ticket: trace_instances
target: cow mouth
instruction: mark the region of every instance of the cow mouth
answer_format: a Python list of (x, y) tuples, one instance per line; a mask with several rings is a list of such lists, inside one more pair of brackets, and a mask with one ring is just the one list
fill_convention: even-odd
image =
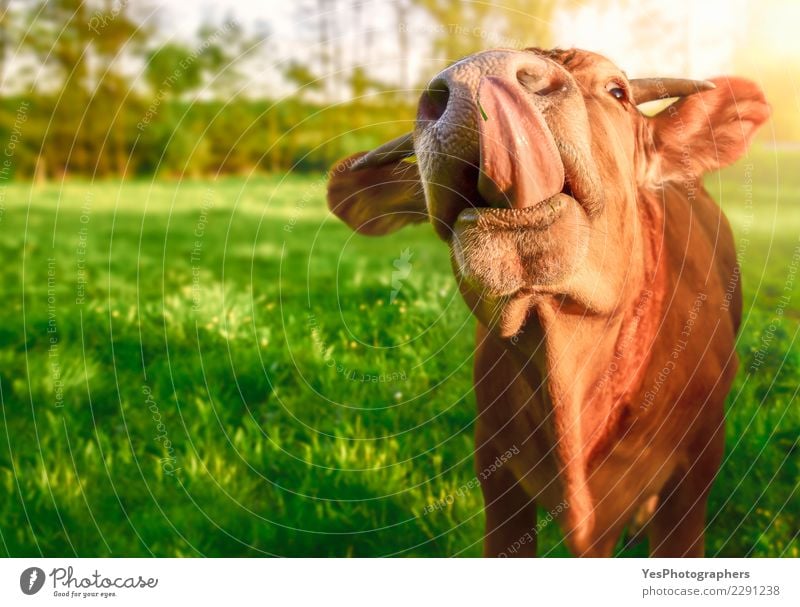
[(583, 208), (566, 181), (564, 186), (560, 192), (523, 208), (491, 206), (480, 194), (476, 193), (470, 198), (471, 205), (460, 211), (452, 228), (452, 233), (455, 237), (466, 229), (478, 229), (488, 231), (541, 231), (550, 228), (559, 218), (567, 205), (573, 204)]
[[(540, 154), (536, 164), (526, 164), (525, 153), (508, 147), (503, 159), (499, 162), (485, 150), (488, 146), (482, 145), (480, 165), (466, 167), (453, 194), (445, 196), (451, 200), (440, 200), (440, 206), (455, 210), (450, 215), (454, 221), (448, 222), (450, 240), (456, 239), (467, 230), (479, 230), (489, 233), (530, 231), (539, 232), (551, 229), (568, 207), (572, 205), (588, 215), (592, 214), (590, 204), (573, 190), (570, 179), (571, 173), (575, 170), (558, 145), (553, 142), (552, 149), (545, 155)], [(517, 175), (508, 180), (502, 173), (506, 172), (497, 168), (498, 164), (511, 166)], [(520, 175), (524, 170), (528, 175)]]
[[(443, 240), (450, 242), (466, 229), (471, 228), (492, 232), (511, 231), (542, 231), (551, 227), (569, 204), (580, 208), (588, 217), (593, 214), (592, 197), (575, 191), (572, 185), (571, 174), (574, 168), (559, 145), (559, 155), (554, 157), (566, 175), (557, 189), (536, 200), (528, 199), (520, 201), (513, 192), (496, 194), (490, 197), (485, 196), (490, 178), (485, 169), (476, 162), (470, 163), (460, 161), (460, 170), (454, 170), (448, 179), (438, 179), (434, 176), (427, 179), (429, 195), (433, 198), (430, 207), (433, 211), (433, 223), (437, 232)], [(490, 188), (496, 192), (500, 188)], [(427, 155), (423, 151), (419, 156)]]

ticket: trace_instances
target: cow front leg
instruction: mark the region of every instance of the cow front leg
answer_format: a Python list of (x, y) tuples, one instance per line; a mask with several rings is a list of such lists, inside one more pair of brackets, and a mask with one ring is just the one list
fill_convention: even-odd
[(705, 545), (706, 510), (708, 497), (714, 476), (696, 471), (678, 472), (662, 491), (659, 497), (659, 503), (648, 526), (650, 553), (651, 557), (703, 557)]
[(536, 501), (525, 492), (509, 469), (502, 467), (488, 474), (483, 474), (496, 460), (498, 453), (489, 446), (479, 447), (476, 457), (476, 465), (484, 499), (485, 527), (483, 553), (484, 557), (535, 557), (537, 548), (535, 527), (537, 520)]

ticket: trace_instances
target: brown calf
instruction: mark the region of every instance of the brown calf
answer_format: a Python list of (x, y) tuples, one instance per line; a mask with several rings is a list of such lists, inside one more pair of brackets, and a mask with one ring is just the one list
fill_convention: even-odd
[[(470, 56), (439, 73), (421, 98), (414, 132), (375, 151), (346, 158), (333, 170), (328, 192), (329, 208), (355, 230), (370, 235), (385, 234), (412, 222), (429, 221), (451, 250), (452, 265), (463, 296), (478, 320), (474, 379), (479, 411), (476, 427), (476, 465), (480, 471), (512, 447), (520, 452), (482, 482), (486, 510), (485, 555), (536, 553), (536, 541), (517, 541), (536, 525), (537, 504), (554, 513), (574, 555), (610, 556), (625, 526), (632, 520), (645, 524), (653, 556), (701, 556), (703, 552), (706, 500), (723, 452), (723, 405), (736, 371), (735, 338), (742, 310), (733, 236), (725, 216), (701, 186), (702, 173), (734, 162), (744, 153), (755, 131), (769, 116), (769, 108), (756, 84), (736, 77), (702, 82), (679, 80), (630, 80), (609, 60), (584, 50), (522, 51), (493, 50)], [(657, 98), (681, 97), (654, 117), (643, 116), (636, 104)]]

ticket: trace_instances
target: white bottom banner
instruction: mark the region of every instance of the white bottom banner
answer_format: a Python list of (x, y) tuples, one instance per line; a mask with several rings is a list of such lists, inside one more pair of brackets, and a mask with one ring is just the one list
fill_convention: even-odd
[(554, 605), (645, 605), (800, 606), (800, 561), (793, 559), (725, 559), (705, 560), (655, 559), (651, 560), (573, 559), (530, 560), (428, 559), (119, 559), (5, 559), (0, 561), (0, 605), (169, 605), (192, 600), (203, 606), (224, 600), (227, 604), (368, 606), (451, 605)]

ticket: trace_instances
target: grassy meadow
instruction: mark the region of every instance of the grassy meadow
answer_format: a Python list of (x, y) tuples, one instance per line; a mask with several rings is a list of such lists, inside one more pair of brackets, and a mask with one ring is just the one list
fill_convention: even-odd
[[(290, 175), (196, 181), (71, 181), (41, 185), (0, 183), (0, 273), (4, 299), (0, 309), (0, 487), (0, 556), (478, 556), (481, 548), (482, 500), (478, 487), (471, 488), (474, 403), (471, 374), (474, 323), (456, 290), (445, 248), (426, 225), (379, 240), (355, 236), (326, 213), (322, 175)], [(737, 345), (743, 362), (728, 405), (728, 453), (711, 498), (707, 550), (710, 556), (800, 556), (800, 404), (797, 395), (800, 372), (800, 276), (790, 259), (800, 251), (800, 153), (760, 151), (731, 169), (708, 177), (706, 186), (726, 210), (739, 236), (746, 319)], [(554, 524), (541, 532), (541, 554), (567, 555)], [(644, 555), (647, 547), (640, 545), (620, 554)]]

